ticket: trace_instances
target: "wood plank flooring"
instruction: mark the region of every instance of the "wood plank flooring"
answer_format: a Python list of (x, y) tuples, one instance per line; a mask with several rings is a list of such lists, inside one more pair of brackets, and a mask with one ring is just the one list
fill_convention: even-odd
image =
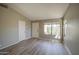
[(59, 41), (55, 40), (47, 40), (33, 39), (28, 39), (30, 40), (25, 40), (17, 44), (2, 50), (0, 50), (0, 52), (9, 52), (5, 55), (68, 55), (68, 53), (63, 44), (62, 45)]

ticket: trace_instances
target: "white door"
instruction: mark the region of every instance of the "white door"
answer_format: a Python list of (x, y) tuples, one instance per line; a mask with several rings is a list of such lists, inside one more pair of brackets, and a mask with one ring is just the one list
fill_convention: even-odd
[(19, 20), (19, 39), (20, 41), (24, 40), (26, 36), (25, 35), (25, 21)]
[(38, 22), (34, 22), (33, 24), (32, 22), (32, 37), (39, 37), (39, 23)]

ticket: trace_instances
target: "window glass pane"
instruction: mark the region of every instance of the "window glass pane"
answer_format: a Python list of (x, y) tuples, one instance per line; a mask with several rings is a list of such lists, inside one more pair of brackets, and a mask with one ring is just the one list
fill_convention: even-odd
[(51, 36), (57, 39), (60, 39), (60, 24), (56, 23), (57, 24), (53, 23), (55, 24), (51, 23), (45, 23), (44, 26), (44, 34), (49, 35), (53, 35)]
[(52, 24), (52, 35), (56, 36), (54, 37), (60, 39), (60, 24)]
[(44, 24), (44, 34), (48, 34), (46, 35), (51, 34), (51, 24)]

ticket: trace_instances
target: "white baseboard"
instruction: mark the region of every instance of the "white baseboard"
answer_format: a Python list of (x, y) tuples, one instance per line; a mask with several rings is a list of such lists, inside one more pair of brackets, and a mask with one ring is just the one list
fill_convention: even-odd
[(20, 41), (17, 42), (13, 44), (9, 45), (3, 47), (3, 45), (0, 49), (0, 50), (3, 49), (4, 49), (11, 46), (16, 44), (20, 42)]
[(65, 45), (64, 44), (66, 51), (67, 49), (68, 54), (71, 55), (72, 55), (72, 54), (69, 48)]
[[(4, 49), (11, 46), (16, 44), (22, 41), (24, 40), (19, 41), (13, 44), (2, 47), (2, 44), (0, 50), (3, 49)], [(28, 39), (24, 39), (26, 40), (30, 39), (29, 37)]]

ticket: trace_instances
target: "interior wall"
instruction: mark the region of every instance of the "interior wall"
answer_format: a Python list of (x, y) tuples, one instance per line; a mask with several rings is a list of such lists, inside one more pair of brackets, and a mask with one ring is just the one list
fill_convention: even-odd
[(44, 39), (48, 39), (52, 38), (52, 36), (48, 36), (44, 34), (44, 23), (49, 23), (53, 22), (51, 23), (56, 22), (61, 23), (61, 19), (47, 19), (49, 20), (45, 20), (33, 21), (34, 22), (38, 22), (39, 24), (39, 32), (38, 30), (39, 34), (39, 37)]
[[(26, 38), (31, 37), (30, 34), (31, 30), (30, 32), (31, 26), (29, 25), (31, 25), (30, 21), (27, 20), (27, 18), (26, 18), (12, 9), (8, 8), (4, 8), (0, 6), (0, 23), (1, 21), (0, 26), (0, 33), (1, 37), (0, 35), (0, 40), (2, 47), (0, 49), (13, 45), (19, 42), (20, 42), (19, 39), (19, 35), (18, 22), (20, 20), (26, 20), (26, 34)], [(27, 28), (28, 28), (28, 29), (27, 30)]]
[(29, 20), (25, 18), (26, 26), (26, 30), (25, 28), (26, 32), (25, 30), (26, 38), (27, 39), (31, 38), (31, 31), (32, 33), (31, 28), (32, 30), (31, 25), (31, 21), (29, 21)]
[[(1, 33), (0, 35), (0, 49), (2, 45), (1, 37)], [(1, 20), (0, 22), (0, 34), (1, 32)], [(0, 10), (0, 21), (1, 19), (1, 8)]]
[(69, 9), (68, 8), (67, 12), (64, 17), (64, 21), (65, 25), (64, 24), (65, 28), (64, 26), (65, 30), (64, 28), (65, 31), (65, 33), (64, 42), (65, 44), (69, 49), (72, 54), (79, 54), (79, 45), (78, 47), (79, 43), (79, 4), (70, 4)]

